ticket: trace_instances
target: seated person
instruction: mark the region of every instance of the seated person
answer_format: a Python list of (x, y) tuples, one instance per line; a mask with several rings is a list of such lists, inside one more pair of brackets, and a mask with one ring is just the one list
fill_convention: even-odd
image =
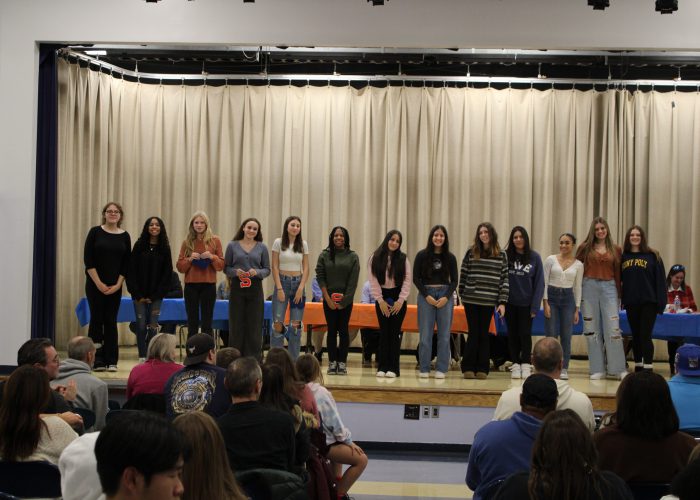
[(242, 357), (232, 363), (226, 373), (226, 384), (233, 403), (225, 414), (219, 418), (217, 422), (223, 436), (231, 468), (237, 472), (252, 469), (265, 468), (295, 472), (295, 421), (291, 414), (264, 407), (258, 401), (262, 387), (262, 371), (256, 359), (249, 357)]
[(58, 465), (61, 477), (61, 488), (63, 495), (62, 500), (104, 500), (104, 496), (97, 472), (96, 458), (94, 453), (95, 443), (100, 432), (91, 432), (83, 435), (74, 440), (64, 449), (59, 458)]
[(241, 357), (241, 353), (237, 348), (231, 347), (226, 347), (218, 350), (216, 356), (216, 365), (226, 370), (230, 364), (237, 359)]
[(700, 430), (700, 346), (693, 344), (684, 344), (677, 350), (675, 362), (677, 374), (668, 382), (669, 389), (673, 403), (679, 418), (679, 429)]
[[(532, 355), (532, 362), (535, 372), (544, 374), (555, 380), (558, 390), (557, 410), (571, 409), (577, 413), (591, 432), (595, 430), (595, 418), (591, 402), (587, 395), (574, 389), (565, 381), (560, 379), (563, 365), (563, 352), (560, 344), (555, 338), (545, 337), (534, 344)], [(510, 418), (512, 414), (520, 409), (519, 398), (522, 390), (522, 386), (516, 386), (504, 392), (499, 399), (493, 420), (502, 420)]]
[(662, 376), (654, 372), (643, 371), (628, 374), (620, 384), (617, 391), (617, 407), (604, 428), (596, 432), (593, 437), (599, 456), (599, 469), (613, 472), (628, 482), (669, 482), (686, 464), (689, 456), (695, 445), (695, 441), (691, 436), (679, 431), (679, 419), (672, 402), (668, 385)]
[(174, 373), (165, 385), (166, 415), (170, 418), (189, 411), (205, 411), (215, 418), (224, 414), (230, 405), (231, 400), (225, 385), (226, 370), (215, 365), (216, 356), (214, 339), (211, 335), (204, 333), (197, 333), (188, 338), (186, 345), (187, 356), (184, 361), (184, 368)]
[(473, 500), (481, 500), (489, 497), (494, 487), (511, 474), (529, 469), (532, 448), (545, 416), (556, 408), (558, 392), (556, 384), (552, 378), (542, 374), (533, 374), (524, 381), (520, 398), (521, 411), (515, 412), (510, 419), (490, 422), (483, 426), (476, 434), (470, 451), (465, 481), (468, 487), (474, 492)]
[(93, 430), (99, 430), (104, 427), (106, 415), (108, 411), (108, 384), (91, 373), (95, 360), (96, 348), (91, 338), (83, 336), (75, 336), (68, 342), (68, 358), (59, 364), (58, 376), (51, 383), (52, 387), (68, 386), (73, 380), (77, 387), (77, 394), (74, 403), (76, 407), (90, 409), (95, 415), (95, 422)]
[(138, 394), (164, 394), (165, 386), (170, 377), (184, 366), (175, 361), (177, 356), (176, 349), (176, 340), (174, 336), (166, 333), (160, 333), (152, 338), (148, 346), (146, 362), (134, 366), (128, 377), (126, 395), (127, 401)]
[(42, 414), (50, 399), (52, 391), (49, 385), (49, 378), (45, 370), (33, 366), (25, 365), (16, 369), (7, 380), (4, 387), (3, 400), (0, 410), (0, 458), (7, 462), (45, 460), (57, 465), (61, 453), (78, 435), (60, 416)]
[[(685, 282), (685, 276), (686, 270), (683, 265), (677, 264), (671, 267), (667, 275), (666, 281), (667, 291), (667, 303), (666, 312), (688, 313), (695, 313), (698, 309), (694, 299), (692, 289)], [(671, 375), (675, 374), (675, 354), (677, 349), (683, 342), (683, 337), (676, 337), (667, 339), (668, 356)], [(675, 312), (675, 298), (678, 297), (680, 302), (680, 310)]]
[(181, 436), (171, 423), (161, 416), (149, 412), (133, 411), (113, 418), (100, 433), (96, 441), (94, 450), (100, 482), (107, 499), (159, 499), (180, 498), (184, 491), (181, 479), (182, 470), (188, 454)]

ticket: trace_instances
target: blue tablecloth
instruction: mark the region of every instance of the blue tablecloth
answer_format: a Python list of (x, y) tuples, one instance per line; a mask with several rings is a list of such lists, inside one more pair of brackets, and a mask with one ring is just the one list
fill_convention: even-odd
[[(173, 299), (164, 299), (161, 308), (159, 323), (164, 324), (164, 323), (187, 324), (187, 318), (185, 306), (183, 297)], [(217, 300), (214, 308), (213, 321), (213, 327), (216, 329), (228, 330), (228, 300)], [(117, 322), (135, 322), (135, 314), (133, 304), (131, 297), (123, 296), (121, 302), (117, 318)], [(86, 297), (82, 297), (74, 310), (81, 326), (87, 325), (90, 320), (90, 310)], [(266, 300), (264, 310), (264, 319), (271, 319), (271, 302)]]

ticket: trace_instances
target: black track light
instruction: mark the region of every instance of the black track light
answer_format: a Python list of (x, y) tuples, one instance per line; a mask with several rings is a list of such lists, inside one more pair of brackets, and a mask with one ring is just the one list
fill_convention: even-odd
[(678, 0), (656, 0), (655, 5), (655, 10), (663, 14), (671, 14), (678, 10)]
[(593, 7), (594, 10), (603, 10), (608, 7), (610, 6), (610, 4), (609, 0), (588, 0), (588, 5)]
[(385, 1), (386, 0), (367, 0), (367, 1), (372, 3), (373, 6), (384, 5)]

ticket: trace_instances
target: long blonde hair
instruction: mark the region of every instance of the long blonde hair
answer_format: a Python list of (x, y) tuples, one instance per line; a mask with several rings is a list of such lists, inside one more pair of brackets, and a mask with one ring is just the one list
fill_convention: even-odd
[(591, 224), (586, 238), (581, 245), (576, 253), (576, 257), (584, 263), (589, 254), (594, 250), (596, 240), (595, 231), (595, 226), (598, 224), (603, 224), (606, 230), (605, 245), (608, 252), (613, 255), (613, 257), (617, 264), (617, 253), (610, 234), (610, 229), (606, 220), (602, 217), (599, 216), (594, 218)]
[(191, 450), (191, 455), (183, 467), (182, 478), (184, 489), (183, 500), (207, 500), (212, 499), (235, 500), (243, 500), (247, 498), (242, 492), (231, 470), (222, 434), (214, 419), (205, 412), (193, 411), (178, 416), (173, 422), (174, 426), (181, 434), (185, 442)]
[(188, 257), (194, 252), (194, 246), (197, 235), (193, 227), (194, 220), (199, 217), (203, 218), (206, 225), (203, 237), (203, 241), (206, 248), (213, 248), (211, 244), (214, 236), (210, 226), (209, 218), (205, 212), (200, 210), (195, 212), (192, 216), (189, 223), (187, 236), (185, 240), (185, 256)]

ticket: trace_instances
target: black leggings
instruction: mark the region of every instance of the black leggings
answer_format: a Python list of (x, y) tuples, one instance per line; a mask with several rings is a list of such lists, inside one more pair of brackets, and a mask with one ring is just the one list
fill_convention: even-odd
[(532, 345), (532, 320), (530, 306), (519, 306), (507, 304), (505, 318), (507, 324), (508, 338), (508, 346), (512, 362), (519, 364), (530, 364)]
[[(402, 325), (407, 309), (407, 304), (404, 302), (403, 306), (398, 314), (387, 317), (382, 313), (378, 303), (375, 303), (376, 312), (380, 329), (378, 357), (378, 371), (388, 372), (389, 371), (394, 372), (397, 376), (400, 375), (400, 350), (402, 338)], [(398, 298), (401, 288), (397, 287), (390, 289), (382, 288), (382, 295), (384, 299), (398, 300)]]
[[(337, 309), (331, 310), (324, 299), (323, 305), (325, 318), (327, 325), (327, 344), (329, 361), (347, 362), (348, 351), (349, 347), (349, 337), (348, 326), (350, 317), (352, 310), (352, 304), (342, 309)], [(338, 347), (338, 336), (340, 345)]]
[(103, 346), (96, 352), (95, 366), (117, 365), (119, 356), (117, 322), (117, 318), (122, 296), (121, 289), (110, 295), (106, 295), (99, 291), (92, 280), (88, 276), (85, 289), (90, 311), (90, 320), (88, 334), (92, 341)]
[(262, 330), (264, 311), (264, 296), (261, 279), (252, 278), (250, 287), (241, 288), (239, 279), (234, 277), (231, 281), (229, 304), (229, 346), (237, 348), (243, 356), (249, 356), (261, 360), (262, 356)]
[(635, 364), (643, 363), (650, 366), (653, 362), (654, 348), (652, 338), (652, 332), (656, 320), (657, 308), (657, 304), (653, 303), (644, 303), (646, 304), (624, 305), (627, 312), (627, 317), (633, 337), (632, 340)]
[[(216, 283), (186, 283), (184, 290), (184, 297), (187, 316), (188, 332), (188, 338), (199, 332), (200, 324), (202, 332), (212, 334), (212, 322), (214, 307), (216, 299)], [(201, 307), (201, 323), (200, 320), (200, 305)]]
[(489, 373), (489, 328), (494, 309), (494, 306), (487, 306), (465, 303), (464, 307), (468, 325), (469, 332), (464, 353), (462, 358), (461, 367), (461, 372), (478, 372)]

